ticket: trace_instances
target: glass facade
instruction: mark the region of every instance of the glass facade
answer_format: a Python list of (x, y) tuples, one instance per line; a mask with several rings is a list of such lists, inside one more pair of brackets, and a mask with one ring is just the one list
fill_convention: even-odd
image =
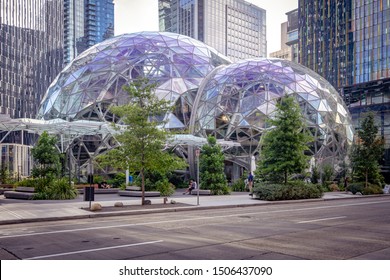
[[(153, 83), (157, 83), (156, 94), (160, 99), (170, 100), (175, 107), (175, 111), (165, 116), (168, 121), (166, 127), (172, 129), (188, 129), (193, 104), (198, 87), (203, 80), (212, 70), (221, 65), (231, 63), (228, 59), (212, 48), (199, 41), (183, 35), (165, 32), (141, 32), (130, 34), (126, 34), (109, 39), (92, 47), (80, 55), (67, 66), (58, 76), (55, 82), (51, 85), (42, 101), (38, 117), (47, 120), (59, 118), (71, 121), (82, 120), (108, 122), (119, 122), (109, 110), (110, 106), (129, 103), (128, 94), (123, 90), (123, 86), (129, 84), (134, 78), (147, 77)], [(81, 137), (74, 143), (73, 154), (75, 159), (81, 165), (86, 164), (91, 157), (95, 156), (96, 151), (104, 150), (115, 144), (113, 140), (103, 139), (101, 135)]]
[(342, 94), (352, 116), (353, 124), (356, 129), (360, 129), (360, 121), (365, 117), (365, 113), (370, 111), (375, 112), (375, 122), (379, 129), (379, 135), (385, 139), (385, 154), (383, 159), (379, 159), (381, 164), (381, 169), (388, 183), (390, 180), (390, 78), (386, 78), (370, 82), (357, 84), (352, 86), (342, 88)]
[(266, 11), (254, 5), (242, 0), (159, 0), (160, 31), (169, 31), (185, 35), (199, 40), (214, 48), (234, 61), (250, 57), (267, 57), (266, 38)]
[(267, 127), (267, 118), (272, 117), (276, 109), (277, 100), (286, 95), (292, 95), (299, 104), (306, 122), (308, 132), (312, 135), (314, 140), (311, 144), (311, 153), (318, 163), (332, 163), (336, 165), (344, 160), (347, 150), (353, 139), (353, 133), (350, 116), (343, 101), (335, 89), (323, 78), (309, 69), (286, 60), (257, 58), (244, 60), (227, 66), (221, 67), (207, 78), (202, 86), (203, 92), (199, 92), (195, 105), (196, 110), (192, 116), (191, 122), (192, 134), (204, 137), (211, 134), (217, 138), (240, 143), (241, 144), (229, 150), (230, 159), (245, 166), (251, 156), (257, 156), (261, 148), (261, 139), (264, 132), (273, 128)]
[(64, 54), (66, 63), (68, 63), (85, 50), (96, 44), (114, 36), (114, 5), (113, 0), (64, 0), (64, 10), (65, 16), (64, 20), (65, 52)]
[(381, 167), (387, 181), (390, 182), (390, 135), (388, 119), (390, 119), (390, 100), (389, 96), (390, 68), (390, 0), (359, 0), (337, 1), (322, 1), (300, 0), (299, 5), (299, 25), (300, 49), (299, 62), (315, 71), (324, 77), (339, 89), (352, 115), (354, 125), (358, 129), (362, 118), (367, 111), (374, 111), (380, 135), (385, 139), (385, 155)]
[(353, 17), (352, 25), (354, 29), (355, 57), (355, 61), (354, 84), (362, 83), (382, 79), (390, 76), (390, 1), (386, 0), (378, 1), (372, 1), (354, 0), (353, 2), (352, 19)]
[(299, 21), (299, 50), (300, 52), (298, 62), (303, 65), (313, 70), (328, 80), (337, 89), (344, 86), (353, 84), (353, 76), (350, 74), (354, 72), (353, 58), (354, 60), (354, 52), (352, 21), (352, 0), (345, 1), (311, 0), (300, 0), (298, 9)]
[[(33, 1), (19, 0), (0, 0), (0, 119), (7, 118), (35, 118), (37, 113), (40, 102), (46, 90), (63, 67), (63, 0), (37, 0)], [(36, 139), (36, 135), (27, 131), (0, 131), (0, 167), (8, 168), (11, 173), (18, 176), (28, 176), (31, 168), (30, 150)]]
[(298, 28), (299, 30), (299, 24), (298, 9), (296, 9), (286, 13), (287, 17), (288, 17), (287, 26), (287, 39), (286, 44), (291, 47), (291, 61), (296, 62), (298, 62), (299, 51), (298, 42), (299, 37), (299, 33)]
[[(166, 115), (167, 128), (175, 130), (188, 130), (196, 136), (214, 135), (220, 140), (227, 140), (230, 145), (226, 152), (230, 160), (236, 164), (232, 167), (243, 166), (248, 167), (246, 160), (249, 156), (256, 155), (263, 131), (269, 129), (265, 125), (267, 117), (272, 116), (278, 98), (286, 94), (293, 95), (299, 103), (308, 124), (308, 129), (315, 139), (311, 145), (313, 154), (318, 160), (335, 162), (345, 155), (346, 148), (352, 140), (352, 131), (349, 114), (338, 94), (331, 85), (318, 75), (306, 68), (285, 60), (250, 59), (232, 64), (229, 60), (214, 49), (201, 42), (186, 36), (165, 32), (139, 32), (115, 37), (102, 42), (82, 53), (63, 70), (48, 90), (41, 104), (39, 118), (47, 120), (59, 118), (75, 121), (121, 122), (107, 110), (110, 106), (130, 102), (123, 86), (140, 77), (146, 77), (156, 84), (155, 94), (161, 99), (170, 100), (175, 106), (174, 111)], [(98, 134), (78, 138), (72, 144), (72, 159), (75, 166), (84, 166), (96, 155), (116, 145), (112, 137), (105, 138)], [(181, 153), (191, 159), (191, 149)]]
[(35, 118), (42, 96), (63, 66), (63, 1), (41, 0), (32, 1), (18, 0), (0, 0), (0, 114), (6, 114), (13, 118)]

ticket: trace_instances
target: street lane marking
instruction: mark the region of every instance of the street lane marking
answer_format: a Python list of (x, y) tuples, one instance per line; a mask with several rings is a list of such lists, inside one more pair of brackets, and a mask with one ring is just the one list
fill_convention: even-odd
[(138, 243), (121, 245), (117, 246), (106, 247), (94, 249), (82, 250), (69, 252), (54, 254), (39, 256), (28, 258), (24, 259), (26, 260), (43, 259), (51, 258), (52, 257), (56, 257), (75, 254), (93, 252), (107, 250), (122, 248), (139, 246), (153, 244), (163, 242), (163, 240), (156, 240), (158, 241), (153, 241)]
[[(76, 232), (85, 231), (106, 229), (131, 227), (153, 225), (157, 224), (170, 223), (176, 223), (192, 221), (203, 220), (208, 220), (241, 216), (244, 214), (241, 212), (239, 213), (226, 215), (210, 216), (189, 218), (189, 217), (179, 219), (169, 220), (161, 220), (153, 222), (147, 222), (128, 224), (123, 224), (107, 226), (102, 226), (82, 228), (51, 231), (30, 233), (24, 234), (16, 234), (12, 236), (0, 236), (0, 239), (22, 237), (42, 235), (64, 233)], [(355, 206), (376, 204), (389, 203), (390, 201), (386, 200), (387, 201), (379, 201), (356, 203), (349, 203), (340, 205), (320, 206), (303, 208), (291, 209), (287, 209), (255, 212), (251, 211), (246, 213), (253, 215), (260, 215), (276, 213), (296, 212), (303, 211), (307, 211), (325, 209), (338, 208), (342, 207)]]
[(347, 217), (345, 216), (341, 216), (337, 217), (325, 218), (312, 220), (302, 221), (298, 222), (298, 224), (309, 223), (321, 221), (333, 220), (338, 219), (342, 219)]

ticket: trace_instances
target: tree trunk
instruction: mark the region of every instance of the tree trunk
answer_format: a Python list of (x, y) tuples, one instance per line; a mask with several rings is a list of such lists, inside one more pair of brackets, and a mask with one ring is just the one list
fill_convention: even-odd
[(145, 205), (145, 184), (144, 169), (142, 168), (140, 172), (141, 176), (141, 190), (142, 194), (141, 201), (141, 205)]
[(366, 171), (365, 174), (365, 186), (367, 189), (368, 185), (368, 171)]
[(287, 181), (288, 174), (286, 170), (284, 173), (284, 180), (285, 182), (283, 183), (287, 184), (288, 180)]

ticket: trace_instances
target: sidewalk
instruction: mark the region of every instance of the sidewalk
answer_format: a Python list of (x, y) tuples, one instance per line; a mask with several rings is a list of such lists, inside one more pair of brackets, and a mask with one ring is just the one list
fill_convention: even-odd
[[(175, 194), (168, 198), (167, 204), (163, 205), (163, 197), (151, 198), (145, 198), (151, 200), (151, 205), (141, 206), (141, 198), (119, 196), (118, 194), (95, 194), (95, 199), (91, 203), (99, 203), (104, 209), (100, 211), (89, 211), (89, 201), (83, 201), (82, 195), (73, 200), (48, 201), (44, 200), (28, 200), (6, 199), (2, 194), (0, 197), (0, 224), (6, 224), (43, 221), (101, 217), (102, 216), (137, 215), (141, 214), (197, 210), (215, 208), (243, 207), (257, 205), (262, 205), (274, 203), (292, 203), (300, 201), (286, 201), (272, 202), (253, 199), (246, 193), (234, 193), (224, 196), (199, 196), (199, 206), (198, 204), (198, 195), (183, 195), (182, 190), (178, 190)], [(359, 196), (354, 195), (343, 192), (326, 192), (322, 198), (314, 200), (330, 200), (335, 199), (358, 198)], [(116, 202), (122, 202), (125, 207), (113, 207)], [(173, 200), (176, 204), (170, 204)]]

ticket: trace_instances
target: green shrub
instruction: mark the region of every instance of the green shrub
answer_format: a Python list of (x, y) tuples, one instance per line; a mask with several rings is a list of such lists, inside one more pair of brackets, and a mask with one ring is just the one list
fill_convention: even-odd
[(375, 184), (368, 183), (367, 187), (365, 187), (365, 182), (353, 182), (348, 185), (348, 190), (355, 194), (359, 192), (364, 195), (379, 194), (383, 194), (383, 189), (379, 186)]
[(301, 181), (293, 181), (286, 184), (274, 184), (264, 183), (254, 188), (254, 194), (257, 199), (270, 201), (281, 200), (293, 200), (300, 199), (319, 198), (323, 196), (323, 192), (320, 186), (314, 184), (308, 183)]
[(126, 177), (125, 173), (124, 173), (119, 172), (114, 175), (114, 178), (107, 180), (107, 183), (113, 187), (116, 188), (125, 188), (126, 178)]
[(364, 189), (365, 183), (363, 182), (353, 182), (348, 185), (348, 190), (354, 194), (358, 193), (358, 192), (362, 193), (363, 189)]
[(224, 185), (226, 186), (222, 186), (218, 191), (214, 190), (212, 192), (213, 194), (220, 195), (229, 195), (231, 192), (231, 188), (228, 187), (230, 186)]
[(167, 180), (169, 179), (163, 179), (165, 180), (161, 180), (156, 183), (156, 190), (160, 192), (161, 196), (167, 197), (171, 195), (175, 192), (175, 188), (174, 188), (173, 184), (172, 184)]
[(246, 191), (245, 189), (245, 185), (244, 178), (240, 178), (236, 180), (231, 186), (232, 191), (237, 192), (242, 192)]
[(60, 178), (62, 179), (57, 179), (52, 181), (48, 189), (48, 199), (57, 200), (73, 199), (77, 197), (78, 195), (77, 189), (73, 186), (69, 185), (69, 181), (65, 178)]
[(16, 187), (17, 186), (31, 187), (34, 188), (36, 193), (43, 193), (47, 192), (47, 190), (52, 180), (50, 177), (43, 177), (39, 178), (33, 178), (25, 179), (16, 183)]
[(168, 174), (168, 178), (169, 182), (173, 184), (175, 187), (176, 188), (187, 188), (188, 186), (188, 181), (186, 180), (184, 180), (184, 175), (177, 173), (173, 172), (170, 174)]
[(100, 184), (104, 181), (105, 181), (102, 175), (94, 175), (93, 178), (93, 183), (97, 184), (101, 183)]
[(364, 188), (363, 193), (364, 195), (379, 194), (383, 194), (383, 190), (382, 187), (378, 186), (379, 185), (369, 184), (368, 186)]
[(32, 199), (35, 200), (46, 200), (50, 199), (48, 195), (48, 193), (44, 192), (38, 192), (40, 193), (36, 193), (34, 194)]

